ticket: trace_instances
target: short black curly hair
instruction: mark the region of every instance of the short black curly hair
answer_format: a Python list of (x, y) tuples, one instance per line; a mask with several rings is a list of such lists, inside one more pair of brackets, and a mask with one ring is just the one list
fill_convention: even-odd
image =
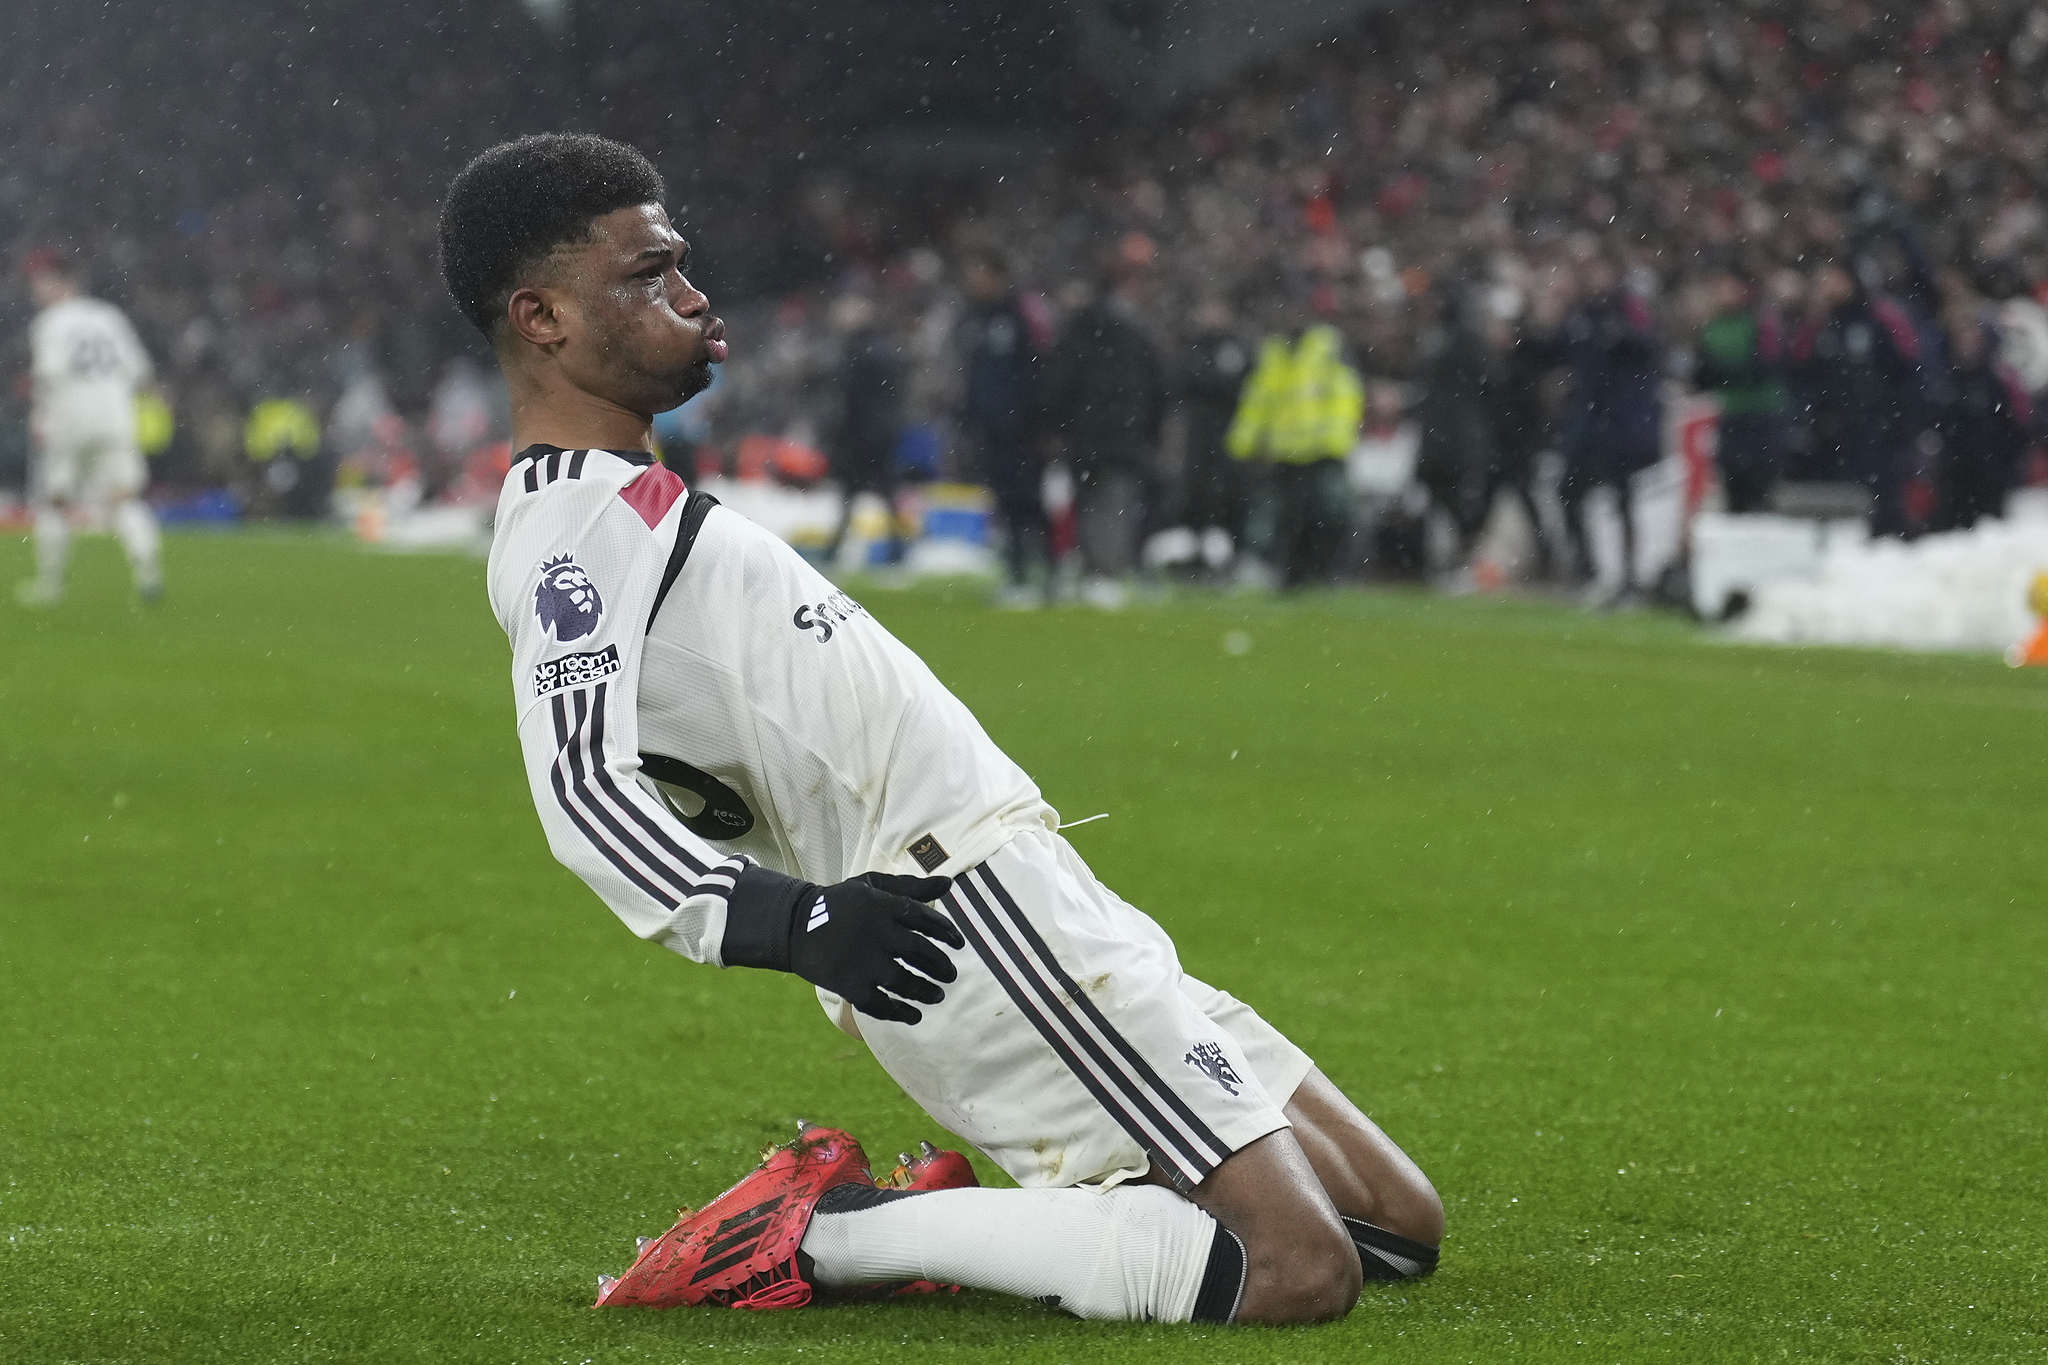
[(519, 278), (561, 244), (592, 241), (592, 220), (618, 209), (663, 201), (664, 180), (648, 159), (633, 147), (591, 134), (549, 133), (530, 135), (492, 147), (472, 159), (451, 183), (438, 220), (442, 271), (447, 288), (463, 314), (492, 339)]

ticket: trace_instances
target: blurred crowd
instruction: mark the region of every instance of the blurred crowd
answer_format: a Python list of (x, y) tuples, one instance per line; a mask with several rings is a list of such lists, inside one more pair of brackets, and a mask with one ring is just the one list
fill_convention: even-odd
[[(706, 283), (725, 297), (759, 295), (822, 276), (835, 252), (863, 253), (888, 213), (840, 194), (853, 140), (899, 102), (942, 116), (965, 102), (1045, 118), (1041, 61), (1032, 39), (1051, 0), (1004, 0), (952, 19), (911, 0), (870, 0), (821, 33), (808, 10), (777, 15), (742, 0), (696, 0), (686, 17), (632, 0), (438, 0), (421, 6), (369, 0), (250, 7), (231, 0), (107, 0), (91, 6), (27, 0), (10, 6), (0, 60), (0, 244), (9, 262), (54, 247), (85, 266), (90, 288), (123, 306), (151, 350), (175, 423), (155, 466), (171, 486), (231, 486), (261, 507), (274, 467), (247, 458), (246, 430), (256, 404), (284, 400), (345, 419), (329, 463), (421, 470), (430, 489), (454, 480), (429, 428), (439, 386), (462, 407), (473, 376), (450, 361), (489, 364), (489, 355), (443, 293), (434, 252), (438, 195), (470, 155), (506, 137), (564, 127), (594, 128), (646, 148), (668, 176), (672, 209), (715, 262)], [(23, 394), (0, 385), (0, 487), (20, 485), (26, 458)], [(0, 368), (24, 370), (27, 292), (15, 278), (0, 293)], [(993, 46), (964, 61), (959, 30), (970, 25)]]
[[(959, 467), (993, 488), (1002, 518), (1040, 536), (1019, 467), (1057, 456), (1078, 483), (1079, 548), (1092, 573), (1118, 575), (1151, 532), (1176, 525), (1200, 532), (1207, 560), (1248, 543), (1284, 582), (1421, 557), (1413, 546), (1359, 544), (1336, 459), (1352, 442), (1330, 436), (1313, 452), (1229, 434), (1281, 347), (1316, 349), (1356, 379), (1362, 423), (1419, 427), (1418, 481), (1465, 556), (1502, 493), (1525, 505), (1540, 568), (1570, 579), (1591, 574), (1585, 503), (1603, 485), (1620, 490), (1668, 449), (1673, 404), (1703, 394), (1719, 407), (1721, 495), (1736, 512), (1779, 506), (1785, 483), (1834, 487), (1821, 507), (1865, 514), (1886, 535), (1946, 529), (1998, 511), (2010, 486), (2037, 476), (2033, 395), (2048, 384), (2048, 315), (2033, 295), (2048, 282), (2048, 221), (2037, 198), (2048, 12), (2025, 6), (1679, 5), (1626, 0), (1586, 5), (1503, 3), (1388, 9), (1354, 32), (1254, 73), (1163, 121), (1126, 127), (997, 188), (931, 247), (844, 263), (835, 289), (878, 300), (902, 355), (905, 420), (945, 427)], [(829, 290), (788, 295), (767, 323), (772, 341), (735, 366), (727, 427), (781, 420), (832, 447), (835, 343)], [(1036, 347), (1029, 415), (992, 424), (982, 410), (990, 331)], [(1531, 486), (1542, 454), (1554, 452), (1564, 543), (1547, 543)], [(1618, 498), (1626, 567), (1630, 500)], [(1105, 518), (1124, 532), (1105, 541), (1089, 524)]]
[[(2048, 10), (2009, 0), (1917, 4), (1478, 0), (1457, 6), (1399, 5), (1154, 118), (1086, 106), (1065, 146), (1000, 174), (941, 185), (851, 172), (830, 131), (791, 112), (814, 72), (786, 45), (727, 38), (721, 105), (663, 78), (670, 36), (645, 23), (601, 67), (592, 122), (646, 145), (674, 174), (736, 344), (719, 386), (663, 428), (705, 465), (735, 468), (753, 437), (822, 453), (842, 482), (889, 493), (904, 472), (967, 477), (989, 487), (1018, 582), (1076, 549), (1092, 580), (1120, 581), (1159, 530), (1188, 529), (1205, 564), (1227, 566), (1248, 546), (1281, 582), (1303, 582), (1416, 555), (1358, 533), (1338, 467), (1359, 432), (1406, 422), (1420, 433), (1415, 479), (1466, 554), (1500, 496), (1530, 504), (1539, 458), (1553, 452), (1566, 534), (1538, 555), (1560, 577), (1589, 571), (1583, 506), (1660, 457), (1674, 403), (1693, 393), (1719, 402), (1722, 494), (1736, 510), (1771, 507), (1786, 482), (1852, 487), (1878, 530), (1907, 536), (1997, 512), (2006, 488), (2037, 474), (2032, 396), (2048, 386), (2048, 213), (2041, 204)], [(265, 482), (247, 455), (247, 416), (266, 397), (306, 405), (342, 478), (414, 469), (428, 497), (459, 484), (466, 442), (498, 436), (495, 397), (432, 278), (432, 194), (469, 149), (551, 119), (509, 75), (547, 40), (475, 7), (451, 9), (440, 66), (369, 73), (323, 67), (313, 39), (278, 48), (225, 24), (206, 34), (223, 69), (296, 59), (307, 97), (288, 120), (257, 103), (232, 117), (149, 117), (150, 84), (67, 104), (17, 78), (2, 116), (47, 163), (5, 177), (0, 205), (96, 164), (94, 184), (126, 184), (106, 164), (210, 167), (166, 220), (159, 186), (78, 242), (158, 353), (178, 432), (166, 467), (188, 482)], [(237, 175), (232, 147), (267, 119), (266, 136), (296, 139), (296, 174)], [(760, 229), (730, 290), (717, 277), (723, 219)], [(24, 245), (50, 225), (15, 209)]]

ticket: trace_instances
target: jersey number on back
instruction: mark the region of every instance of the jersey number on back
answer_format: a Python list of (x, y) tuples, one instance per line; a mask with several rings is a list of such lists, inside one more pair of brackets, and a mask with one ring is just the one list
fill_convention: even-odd
[(88, 335), (79, 338), (73, 348), (69, 369), (75, 378), (88, 380), (119, 377), (123, 369), (118, 349), (110, 338), (99, 335)]

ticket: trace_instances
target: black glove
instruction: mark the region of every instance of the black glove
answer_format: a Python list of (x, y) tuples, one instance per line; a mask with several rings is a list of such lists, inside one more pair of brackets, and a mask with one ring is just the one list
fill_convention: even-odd
[(956, 980), (958, 971), (938, 943), (964, 948), (965, 938), (948, 918), (925, 903), (946, 893), (952, 879), (870, 873), (824, 888), (755, 866), (742, 873), (730, 897), (721, 957), (727, 966), (750, 966), (790, 972), (847, 1000), (859, 1013), (916, 1025), (923, 1016), (909, 1001), (937, 1004), (945, 995), (937, 983)]

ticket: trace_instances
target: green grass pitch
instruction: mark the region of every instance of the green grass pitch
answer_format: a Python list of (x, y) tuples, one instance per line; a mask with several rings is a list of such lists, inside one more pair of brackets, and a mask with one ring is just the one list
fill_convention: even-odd
[[(789, 978), (705, 969), (640, 943), (548, 856), (517, 765), (504, 649), (473, 559), (371, 555), (338, 540), (254, 534), (172, 539), (168, 602), (137, 612), (110, 544), (86, 542), (63, 611), (0, 614), (0, 1361), (1022, 1361), (2029, 1360), (2048, 1355), (2048, 677), (1974, 659), (1721, 647), (1664, 618), (1597, 619), (1545, 605), (1363, 592), (1283, 603), (1196, 599), (1124, 613), (990, 614), (968, 590), (865, 591), (874, 614), (925, 656), (1069, 818), (1111, 812), (1071, 836), (1102, 877), (1174, 933), (1189, 969), (1244, 996), (1305, 1045), (1437, 1180), (1449, 1212), (1444, 1269), (1427, 1283), (1374, 1287), (1341, 1325), (1286, 1331), (1082, 1323), (998, 1296), (781, 1314), (590, 1312), (597, 1274), (627, 1265), (634, 1239), (723, 1188), (801, 1116), (851, 1127), (879, 1159), (936, 1132)], [(6, 541), (0, 581), (27, 572), (27, 546)]]

